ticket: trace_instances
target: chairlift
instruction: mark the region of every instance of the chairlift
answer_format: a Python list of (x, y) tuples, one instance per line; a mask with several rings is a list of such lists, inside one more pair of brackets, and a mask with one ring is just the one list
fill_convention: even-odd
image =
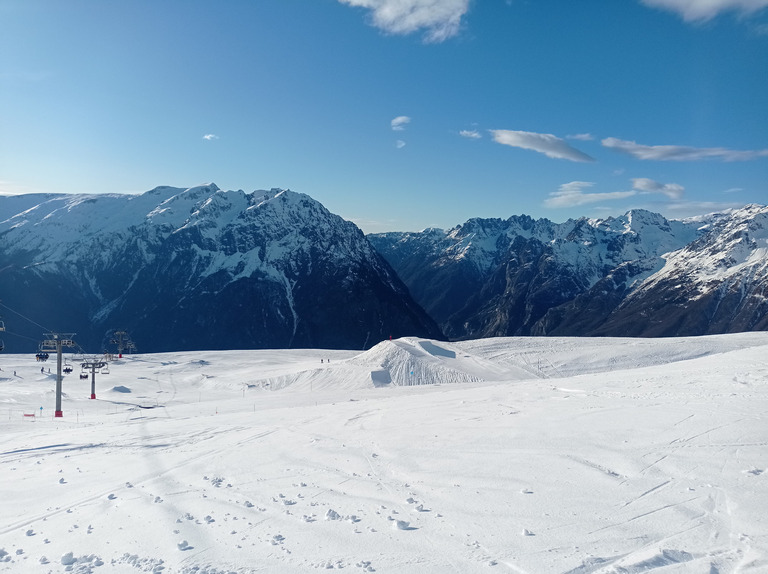
[(108, 374), (110, 373), (109, 369), (108, 364), (105, 364), (105, 365), (100, 371), (101, 374)]

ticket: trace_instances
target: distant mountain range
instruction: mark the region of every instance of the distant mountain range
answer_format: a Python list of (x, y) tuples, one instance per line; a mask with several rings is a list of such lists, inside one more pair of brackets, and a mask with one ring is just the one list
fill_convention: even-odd
[[(76, 333), (75, 341), (92, 353), (107, 347), (107, 332), (119, 328), (129, 332), (140, 351), (153, 352), (188, 349), (303, 348), (367, 349), (385, 338), (413, 334), (440, 339), (440, 329), (413, 299), (387, 262), (374, 249), (355, 225), (333, 214), (307, 195), (278, 189), (250, 193), (220, 190), (212, 184), (187, 189), (160, 187), (140, 195), (26, 195), (0, 198), (0, 302), (49, 330)], [(0, 309), (6, 318), (6, 352), (29, 350), (42, 335), (41, 329)]]
[(507, 335), (584, 335), (677, 336), (768, 329), (768, 207), (751, 205), (736, 211), (681, 221), (669, 221), (657, 214), (636, 209), (619, 218), (570, 220), (560, 224), (519, 215), (506, 219), (472, 219), (450, 230), (365, 235), (353, 224), (333, 214), (307, 195), (279, 189), (252, 192), (224, 191), (211, 184), (188, 188), (159, 187), (140, 195), (93, 194), (89, 195), (40, 194), (0, 197), (0, 302), (25, 318), (0, 308), (6, 325), (6, 352), (32, 352), (45, 329), (76, 334), (75, 340), (90, 353), (106, 348), (111, 330), (128, 330), (141, 352), (205, 349), (287, 348), (369, 348), (387, 337), (472, 338)]
[(633, 210), (619, 218), (570, 220), (561, 224), (517, 215), (508, 219), (473, 219), (448, 231), (429, 229), (419, 233), (389, 233), (369, 235), (368, 239), (391, 264), (416, 299), (438, 323), (448, 338), (475, 338), (518, 335), (613, 336), (686, 336), (768, 329), (768, 206), (751, 205), (730, 212), (677, 221), (643, 210)]

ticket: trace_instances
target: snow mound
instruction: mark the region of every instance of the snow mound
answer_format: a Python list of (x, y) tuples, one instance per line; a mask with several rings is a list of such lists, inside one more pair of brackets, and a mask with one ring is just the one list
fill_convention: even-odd
[(430, 385), (457, 383), (473, 383), (502, 380), (522, 380), (536, 378), (531, 372), (512, 365), (501, 366), (480, 356), (472, 354), (451, 343), (415, 338), (400, 339), (383, 341), (372, 348), (349, 359), (323, 363), (319, 367), (264, 378), (248, 384), (254, 387), (259, 387), (275, 391), (289, 387), (295, 390), (316, 390), (328, 388), (351, 389)]
[(370, 383), (376, 386), (384, 386), (388, 385), (399, 386), (426, 385), (453, 383), (480, 382), (487, 379), (462, 368), (463, 364), (449, 344), (417, 339), (404, 338), (396, 340), (382, 342), (348, 362), (368, 369)]
[(127, 387), (122, 385), (117, 385), (119, 386), (115, 386), (110, 390), (114, 392), (125, 393), (131, 393), (131, 389)]

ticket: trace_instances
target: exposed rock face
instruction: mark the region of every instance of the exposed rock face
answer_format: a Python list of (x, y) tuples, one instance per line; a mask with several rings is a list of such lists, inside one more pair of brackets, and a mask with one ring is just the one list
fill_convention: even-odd
[(611, 333), (623, 325), (627, 334), (649, 336), (696, 335), (764, 330), (768, 330), (768, 207), (751, 205), (727, 215), (714, 219), (699, 238), (668, 257), (665, 266), (630, 293), (612, 312), (601, 327), (594, 331), (598, 335)]
[[(190, 349), (287, 348), (367, 348), (390, 336), (412, 335), (441, 338), (438, 327), (414, 301), (387, 262), (371, 246), (361, 231), (353, 224), (329, 212), (322, 205), (304, 194), (275, 189), (265, 192), (222, 191), (213, 184), (186, 189), (161, 187), (140, 195), (67, 195), (0, 198), (1, 300), (52, 329), (78, 333), (76, 340), (92, 352), (102, 349), (105, 331), (118, 326), (130, 332), (142, 352)], [(39, 329), (25, 327), (30, 336), (40, 338)]]
[(768, 237), (765, 230), (768, 207), (753, 205), (728, 213), (681, 221), (669, 221), (657, 214), (638, 209), (618, 218), (570, 220), (562, 224), (520, 216), (507, 219), (475, 219), (448, 231), (430, 229), (420, 233), (395, 233), (368, 235), (372, 243), (395, 268), (414, 296), (452, 339), (518, 335), (589, 335), (678, 336), (766, 329)]

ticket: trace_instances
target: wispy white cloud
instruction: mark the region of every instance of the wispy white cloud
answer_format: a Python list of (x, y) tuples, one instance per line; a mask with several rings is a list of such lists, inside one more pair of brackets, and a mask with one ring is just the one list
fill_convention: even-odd
[(474, 130), (461, 130), (459, 133), (460, 136), (470, 139), (480, 139), (483, 137), (482, 136), (478, 130), (472, 129)]
[(218, 136), (214, 134), (205, 134), (203, 137), (204, 140), (210, 141), (219, 139), (219, 136)]
[(397, 131), (403, 131), (407, 124), (411, 123), (411, 118), (407, 116), (398, 116), (391, 120), (391, 126), (392, 130)]
[(11, 181), (0, 180), (0, 196), (22, 195), (32, 193), (40, 193), (39, 191), (28, 186)]
[(664, 184), (648, 178), (632, 178), (632, 190), (597, 193), (584, 191), (594, 186), (594, 182), (574, 181), (560, 185), (558, 191), (550, 193), (548, 198), (544, 202), (544, 206), (552, 208), (564, 208), (599, 203), (655, 193), (659, 193), (665, 195), (679, 204), (685, 188), (677, 184)]
[(406, 142), (402, 140), (397, 140), (395, 144), (395, 145), (397, 149), (401, 149), (406, 146)]
[(743, 188), (735, 187), (734, 188), (730, 188), (725, 190), (724, 193), (737, 193), (743, 191)]
[(583, 141), (592, 141), (594, 138), (592, 134), (588, 133), (582, 133), (578, 134), (567, 135), (565, 139), (569, 139)]
[(763, 157), (768, 157), (768, 149), (760, 150), (734, 150), (726, 148), (699, 148), (687, 146), (667, 145), (656, 145), (652, 146), (639, 144), (635, 142), (610, 137), (602, 140), (602, 146), (628, 154), (638, 159), (645, 160), (670, 161), (700, 161), (707, 160), (736, 161), (748, 161)]
[(674, 183), (664, 184), (648, 178), (635, 178), (631, 180), (633, 189), (643, 193), (661, 193), (672, 199), (681, 199), (684, 191), (684, 187)]
[(701, 22), (709, 20), (724, 12), (731, 11), (746, 15), (754, 13), (768, 7), (768, 0), (641, 0), (642, 3), (648, 6), (658, 8), (677, 13), (687, 22)]
[(339, 0), (341, 3), (370, 10), (372, 24), (383, 31), (393, 34), (408, 34), (423, 30), (425, 35), (424, 39), (428, 42), (441, 42), (457, 34), (460, 29), (461, 19), (468, 10), (470, 0)]
[(614, 192), (598, 193), (586, 193), (582, 190), (586, 188), (590, 188), (595, 184), (592, 182), (574, 181), (561, 185), (557, 191), (550, 193), (550, 197), (544, 201), (544, 206), (552, 208), (561, 208), (578, 206), (631, 197), (639, 193), (635, 190)]
[(744, 205), (740, 203), (697, 201), (677, 201), (667, 203), (662, 206), (649, 206), (651, 210), (662, 211), (667, 218), (682, 218), (699, 216), (711, 213), (722, 212), (731, 209), (736, 209)]
[(592, 157), (572, 147), (562, 139), (550, 134), (543, 134), (523, 131), (503, 130), (490, 130), (495, 142), (505, 145), (527, 149), (542, 153), (551, 158), (564, 159), (579, 162), (590, 162), (595, 161)]

